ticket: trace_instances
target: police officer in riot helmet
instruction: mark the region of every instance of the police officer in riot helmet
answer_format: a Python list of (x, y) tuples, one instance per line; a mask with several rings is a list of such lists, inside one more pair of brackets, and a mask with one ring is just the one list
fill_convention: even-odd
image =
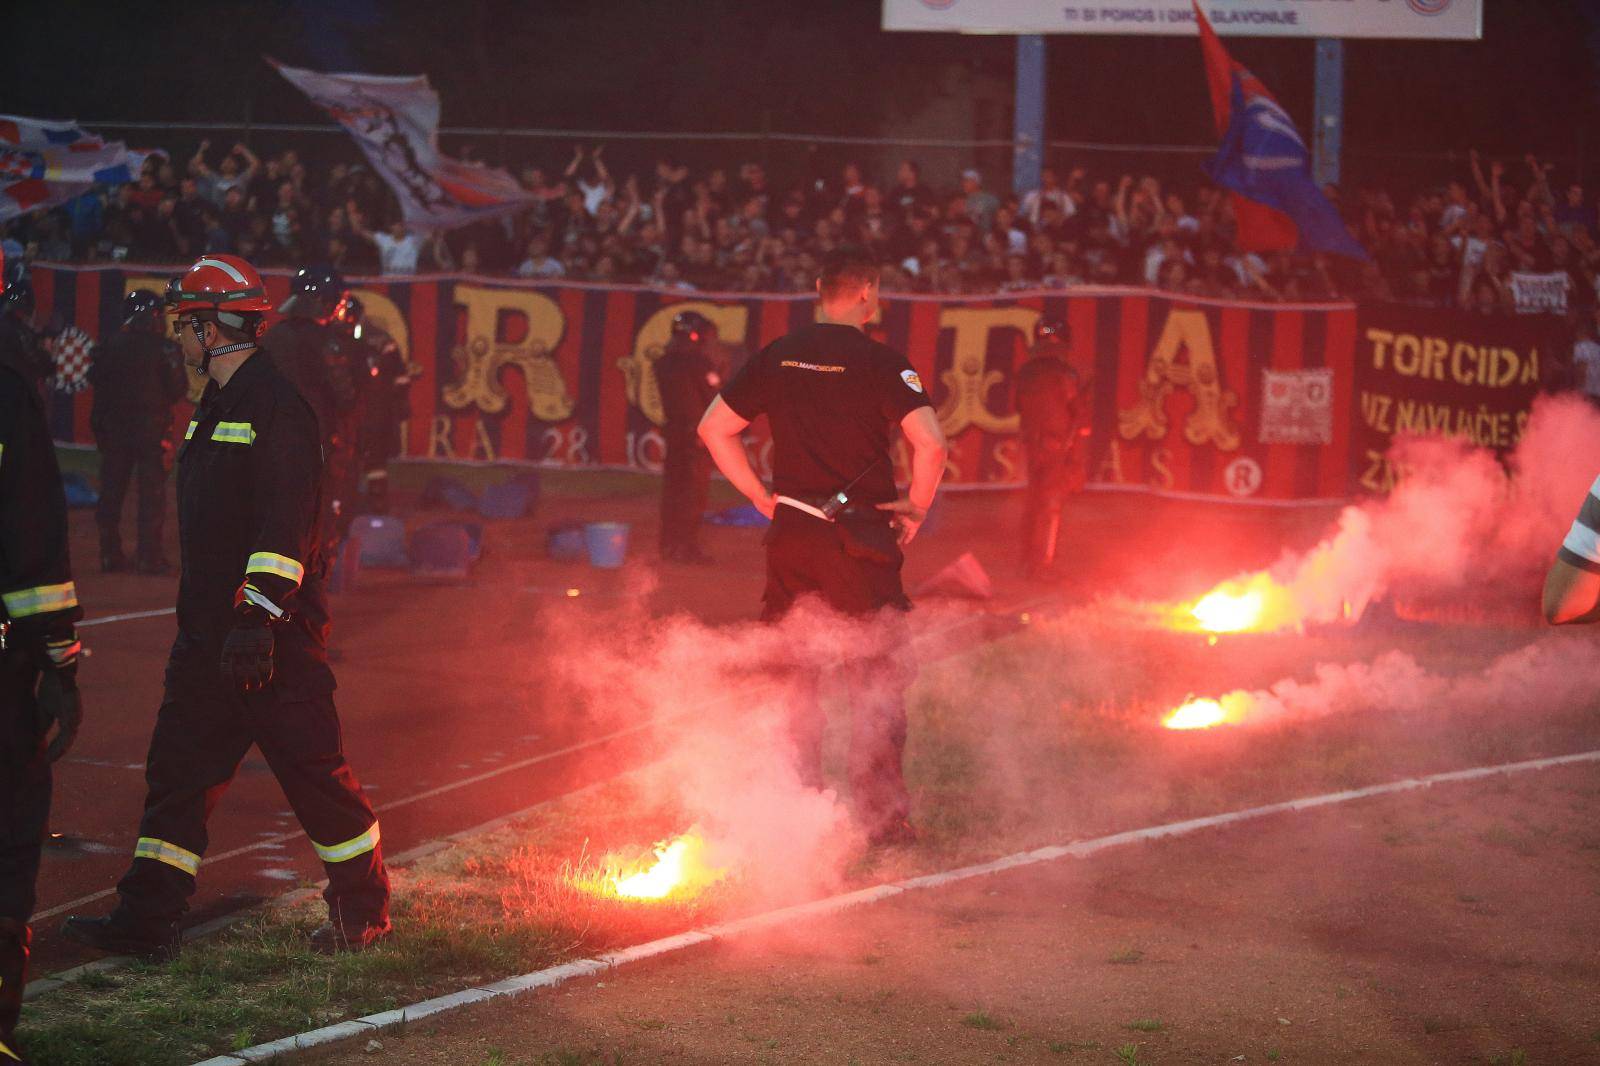
[(355, 387), (342, 332), (332, 325), (339, 305), (348, 290), (342, 275), (332, 268), (314, 266), (300, 269), (291, 281), (289, 298), (277, 309), (285, 317), (267, 333), (261, 346), (271, 353), (281, 372), (292, 381), (316, 413), (325, 445), (336, 436), (342, 419), (355, 407)]
[(696, 311), (684, 311), (674, 316), (670, 340), (654, 367), (664, 414), (662, 431), (666, 446), (663, 473), (660, 549), (663, 559), (704, 565), (712, 561), (699, 545), (699, 532), (708, 497), (712, 459), (696, 433), (702, 415), (721, 389), (727, 371), (726, 356), (714, 323)]
[(366, 512), (380, 514), (387, 512), (388, 461), (400, 452), (400, 431), (408, 410), (407, 395), (411, 379), (408, 365), (393, 337), (366, 318), (364, 306), (358, 298), (348, 294), (336, 310), (336, 321), (348, 336), (352, 346), (350, 362), (357, 385), (358, 400), (354, 435), (357, 469), (361, 478)]
[(1030, 356), (1016, 375), (1016, 402), (1029, 472), (1022, 530), (1023, 566), (1028, 574), (1049, 575), (1054, 568), (1063, 506), (1068, 495), (1082, 487), (1085, 479), (1090, 392), (1069, 361), (1069, 333), (1064, 322), (1046, 318), (1039, 320)]
[(53, 362), (40, 333), (34, 326), (35, 298), (31, 282), (26, 278), (23, 263), (0, 265), (0, 324), (0, 353), (25, 373), (30, 383), (43, 395), (54, 369)]
[(121, 512), (130, 482), (138, 482), (136, 571), (159, 575), (170, 571), (162, 543), (167, 463), (173, 405), (187, 393), (187, 383), (178, 346), (166, 336), (163, 298), (152, 290), (136, 289), (124, 298), (122, 327), (94, 347), (89, 379), (94, 391), (90, 423), (102, 460), (101, 493), (95, 516), (99, 530), (101, 569), (108, 572), (127, 569), (120, 532)]
[(303, 267), (291, 281), (289, 298), (277, 309), (285, 317), (264, 336), (261, 346), (311, 406), (317, 418), (323, 448), (325, 479), (323, 532), (332, 548), (343, 538), (353, 514), (355, 483), (354, 415), (358, 399), (349, 333), (336, 322), (339, 305), (349, 292), (342, 274), (328, 266)]

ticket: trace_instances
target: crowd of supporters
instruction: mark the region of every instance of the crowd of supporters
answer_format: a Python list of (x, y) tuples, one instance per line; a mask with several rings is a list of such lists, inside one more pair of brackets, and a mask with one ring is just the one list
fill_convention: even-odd
[(1326, 190), (1371, 258), (1366, 264), (1325, 255), (1245, 253), (1237, 248), (1230, 198), (1201, 180), (1179, 188), (1150, 176), (1098, 174), (1083, 166), (1045, 171), (1041, 187), (1018, 197), (967, 169), (956, 188), (934, 188), (909, 159), (884, 181), (851, 163), (836, 174), (779, 184), (754, 162), (696, 172), (672, 157), (661, 157), (651, 172), (617, 175), (607, 165), (603, 148), (578, 148), (562, 166), (527, 165), (517, 174), (533, 205), (518, 214), (433, 237), (406, 230), (390, 192), (369, 168), (341, 163), (313, 170), (292, 150), (261, 160), (246, 146), (203, 143), (191, 157), (151, 157), (137, 183), (90, 193), (65, 207), (16, 220), (2, 233), (11, 255), (56, 260), (181, 263), (203, 252), (233, 252), (265, 267), (326, 263), (351, 274), (406, 274), (438, 270), (494, 276), (635, 283), (698, 291), (808, 291), (822, 254), (842, 243), (863, 244), (879, 253), (887, 292), (976, 293), (1095, 284), (1142, 285), (1201, 296), (1296, 302), (1344, 298), (1464, 307), (1489, 314), (1514, 310), (1514, 274), (1563, 274), (1573, 314), (1592, 320), (1600, 269), (1595, 206), (1579, 184), (1552, 185), (1551, 168), (1530, 156), (1513, 167), (1472, 157), (1466, 172), (1402, 200), (1380, 189)]

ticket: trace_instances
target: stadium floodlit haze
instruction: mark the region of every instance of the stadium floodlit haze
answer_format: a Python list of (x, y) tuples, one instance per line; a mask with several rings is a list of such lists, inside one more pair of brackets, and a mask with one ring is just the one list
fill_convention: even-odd
[(1571, 0), (696, 0), (64, 4), (19, 0), (0, 9), (0, 1061), (37, 1066), (682, 1062), (1581, 1063), (1600, 1059), (1600, 363), (1600, 8)]

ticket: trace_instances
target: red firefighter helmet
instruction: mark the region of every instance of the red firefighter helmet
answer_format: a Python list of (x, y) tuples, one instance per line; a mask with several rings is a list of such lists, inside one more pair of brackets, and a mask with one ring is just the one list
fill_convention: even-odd
[(204, 256), (196, 260), (186, 273), (172, 282), (167, 291), (166, 298), (169, 308), (174, 311), (203, 310), (239, 313), (262, 313), (272, 309), (262, 279), (254, 267), (243, 259), (232, 255), (219, 254)]

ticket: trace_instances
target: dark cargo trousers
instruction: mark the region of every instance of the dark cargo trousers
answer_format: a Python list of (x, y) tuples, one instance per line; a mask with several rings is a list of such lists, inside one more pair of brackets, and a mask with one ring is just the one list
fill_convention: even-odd
[(139, 922), (168, 923), (181, 917), (194, 890), (196, 872), (208, 845), (207, 822), (252, 744), (258, 746), (325, 867), (330, 882), (324, 894), (333, 919), (345, 925), (382, 924), (387, 918), (389, 887), (376, 817), (344, 755), (339, 721), (331, 694), (291, 698), (273, 688), (247, 696), (168, 685), (169, 700), (159, 711), (146, 765), (148, 792), (133, 864), (118, 886), (124, 908)]

